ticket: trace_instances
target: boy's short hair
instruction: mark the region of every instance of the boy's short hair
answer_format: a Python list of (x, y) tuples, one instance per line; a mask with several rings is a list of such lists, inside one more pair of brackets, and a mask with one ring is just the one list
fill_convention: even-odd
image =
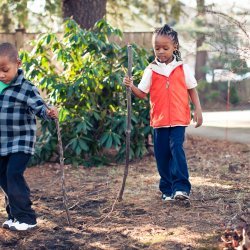
[(15, 62), (17, 61), (18, 57), (18, 52), (16, 48), (13, 44), (6, 42), (5, 43), (1, 43), (0, 46), (0, 56), (8, 56), (10, 60), (10, 61)]

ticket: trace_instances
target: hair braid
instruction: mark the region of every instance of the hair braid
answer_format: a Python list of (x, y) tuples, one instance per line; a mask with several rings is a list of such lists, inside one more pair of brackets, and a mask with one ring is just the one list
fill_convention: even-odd
[(156, 28), (154, 32), (154, 35), (168, 36), (172, 41), (176, 44), (177, 48), (174, 52), (173, 54), (175, 55), (177, 61), (181, 61), (182, 60), (180, 51), (179, 50), (179, 46), (178, 33), (168, 25), (166, 23), (164, 26), (160, 28)]

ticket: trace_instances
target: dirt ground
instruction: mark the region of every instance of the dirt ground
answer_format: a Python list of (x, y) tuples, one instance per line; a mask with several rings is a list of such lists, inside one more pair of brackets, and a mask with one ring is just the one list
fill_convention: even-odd
[[(250, 221), (250, 188), (249, 184), (250, 156), (250, 145), (240, 144), (189, 136), (185, 145), (192, 185), (191, 206), (174, 202), (162, 202), (158, 188), (158, 176), (154, 156), (148, 156), (143, 159), (131, 163), (123, 200), (114, 204), (115, 199), (120, 188), (124, 169), (124, 165), (114, 165), (106, 167), (88, 168), (66, 166), (66, 185), (72, 226), (68, 226), (67, 219), (62, 200), (61, 177), (60, 166), (56, 164), (51, 164), (29, 168), (25, 173), (32, 192), (33, 206), (38, 216), (38, 226), (35, 230), (28, 232), (14, 232), (0, 228), (0, 249), (49, 249), (126, 250), (149, 249), (159, 250), (164, 249), (170, 250), (207, 249), (222, 249), (221, 239), (225, 226), (234, 226), (239, 223)], [(0, 200), (0, 224), (5, 220), (4, 198), (1, 193)]]

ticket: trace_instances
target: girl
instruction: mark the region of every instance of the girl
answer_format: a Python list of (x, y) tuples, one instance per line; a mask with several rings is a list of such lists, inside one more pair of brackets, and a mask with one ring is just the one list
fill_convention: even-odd
[(189, 199), (191, 187), (189, 180), (188, 168), (184, 151), (183, 146), (185, 135), (185, 128), (190, 124), (190, 119), (189, 96), (195, 107), (193, 120), (196, 122), (196, 127), (201, 126), (203, 121), (201, 107), (197, 91), (196, 92), (197, 81), (191, 73), (189, 67), (185, 64), (183, 64), (179, 50), (179, 44), (177, 32), (167, 25), (155, 30), (152, 40), (155, 55), (155, 59), (145, 70), (142, 78), (137, 88), (133, 83), (133, 79), (125, 77), (123, 81), (126, 86), (130, 87), (133, 93), (140, 98), (145, 98), (148, 93), (150, 94), (150, 124), (154, 129), (154, 149), (157, 166), (160, 177), (159, 187), (162, 194), (162, 200), (169, 201), (174, 199), (179, 200)]

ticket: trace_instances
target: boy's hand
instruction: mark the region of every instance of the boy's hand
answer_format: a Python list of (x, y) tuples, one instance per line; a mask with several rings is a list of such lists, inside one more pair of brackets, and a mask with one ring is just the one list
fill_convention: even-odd
[(202, 113), (201, 109), (196, 109), (194, 112), (193, 121), (196, 122), (195, 128), (200, 127), (202, 125), (203, 121)]
[(52, 118), (57, 119), (58, 117), (58, 111), (56, 107), (51, 107), (51, 108), (46, 110), (47, 115)]
[(133, 78), (128, 78), (130, 77), (126, 76), (123, 78), (123, 84), (127, 86), (128, 87), (132, 88), (133, 84)]

